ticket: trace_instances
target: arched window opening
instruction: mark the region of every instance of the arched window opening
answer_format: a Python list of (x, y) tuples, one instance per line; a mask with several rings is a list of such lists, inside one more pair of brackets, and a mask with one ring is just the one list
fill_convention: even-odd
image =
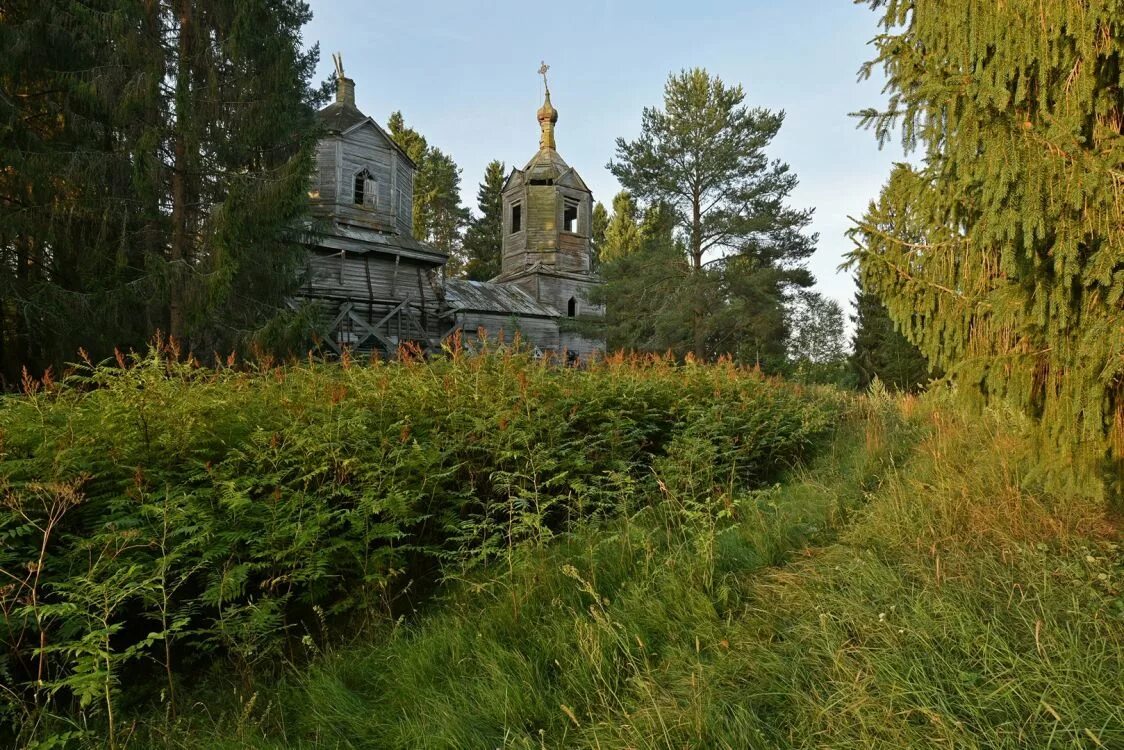
[(568, 302), (567, 311), (567, 315), (572, 318), (576, 316), (576, 302), (575, 298), (571, 297)]
[(353, 200), (355, 205), (377, 207), (377, 184), (368, 169), (365, 168), (356, 173), (354, 180), (354, 187)]

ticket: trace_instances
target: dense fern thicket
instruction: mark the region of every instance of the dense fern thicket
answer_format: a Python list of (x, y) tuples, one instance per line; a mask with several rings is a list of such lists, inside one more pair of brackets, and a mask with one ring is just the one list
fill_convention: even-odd
[(28, 742), (46, 722), (72, 721), (75, 733), (115, 732), (140, 702), (161, 698), (172, 712), (185, 678), (210, 663), (250, 681), (257, 666), (300, 651), (299, 640), (319, 639), (342, 620), (393, 617), (415, 607), (427, 584), (512, 560), (505, 550), (563, 533), (577, 521), (634, 512), (630, 499), (657, 497), (689, 474), (666, 470), (669, 461), (697, 463), (689, 495), (705, 499), (722, 488), (758, 486), (795, 461), (837, 420), (847, 403), (834, 393), (785, 385), (730, 365), (681, 367), (658, 359), (611, 361), (582, 371), (556, 368), (511, 352), (430, 362), (204, 369), (155, 349), (144, 357), (107, 366), (82, 366), (63, 383), (27, 383), (27, 394), (0, 402), (0, 473), (5, 481), (0, 509), (0, 643), (0, 722)]
[(424, 617), (391, 633), (330, 649), (277, 683), (245, 687), (222, 683), (193, 694), (208, 710), (169, 720), (162, 714), (148, 717), (137, 743), (181, 749), (262, 748), (587, 748), (601, 750), (834, 748), (1124, 748), (1124, 553), (1117, 530), (1105, 520), (1095, 485), (1083, 493), (1058, 495), (1032, 479), (1037, 459), (1026, 419), (1002, 411), (969, 418), (948, 407), (943, 394), (890, 398), (883, 392), (859, 403), (828, 449), (771, 488), (699, 494), (711, 480), (692, 440), (658, 464), (657, 472), (678, 478), (660, 490), (661, 502), (577, 531), (551, 544), (518, 548), (508, 568), (473, 576)]

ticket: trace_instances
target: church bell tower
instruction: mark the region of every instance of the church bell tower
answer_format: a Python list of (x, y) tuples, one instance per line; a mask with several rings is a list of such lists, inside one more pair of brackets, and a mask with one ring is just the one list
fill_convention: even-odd
[(552, 105), (546, 74), (548, 67), (544, 64), (540, 70), (544, 80), (544, 102), (536, 113), (540, 131), (539, 148), (523, 169), (514, 169), (505, 183), (503, 194), (504, 229), (501, 274), (495, 281), (518, 285), (541, 303), (551, 306), (562, 316), (573, 317), (584, 314), (602, 315), (602, 309), (588, 300), (588, 290), (601, 282), (591, 270), (592, 194), (576, 170), (568, 165), (558, 152), (555, 134), (560, 112)]

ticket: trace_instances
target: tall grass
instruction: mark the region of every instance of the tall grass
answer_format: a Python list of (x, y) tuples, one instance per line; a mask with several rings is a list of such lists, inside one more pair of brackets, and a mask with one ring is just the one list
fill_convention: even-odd
[(167, 747), (670, 748), (1124, 747), (1124, 554), (1096, 496), (1054, 495), (1034, 482), (1034, 452), (1018, 418), (996, 412), (979, 419), (960, 418), (932, 396), (927, 403), (876, 395), (838, 433), (830, 451), (774, 487), (751, 491), (724, 483), (708, 467), (707, 450), (687, 438), (653, 466), (657, 486), (631, 490), (628, 515), (575, 528), (546, 547), (515, 549), (506, 570), (472, 574), (419, 623), (327, 651), (273, 689), (210, 695), (211, 718), (152, 724), (146, 740)]
[(231, 673), (241, 690), (250, 690), (283, 659), (299, 661), (346, 630), (373, 628), (414, 611), (443, 579), (516, 573), (523, 556), (593, 520), (632, 515), (661, 491), (692, 506), (700, 518), (713, 514), (709, 496), (766, 483), (810, 449), (845, 409), (847, 400), (829, 391), (791, 387), (729, 365), (681, 367), (661, 359), (610, 360), (587, 370), (558, 369), (509, 351), (430, 362), (201, 368), (158, 348), (142, 358), (79, 368), (62, 383), (27, 383), (27, 394), (0, 403), (0, 475), (4, 480), (0, 518), (0, 684), (0, 722), (23, 743), (105, 737), (109, 746), (120, 746), (136, 712), (156, 701), (170, 718), (183, 708), (182, 685), (209, 669)]

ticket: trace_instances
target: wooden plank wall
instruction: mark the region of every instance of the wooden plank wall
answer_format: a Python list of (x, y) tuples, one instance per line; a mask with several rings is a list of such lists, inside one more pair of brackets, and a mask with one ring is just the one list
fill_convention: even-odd
[[(414, 170), (385, 137), (375, 128), (368, 124), (344, 136), (334, 136), (323, 139), (319, 145), (317, 155), (317, 186), (320, 205), (332, 206), (337, 218), (347, 223), (409, 234), (412, 228), (412, 205)], [(377, 200), (375, 205), (361, 207), (354, 204), (354, 176), (365, 167), (372, 174), (377, 186)]]
[(520, 334), (522, 341), (533, 346), (537, 345), (542, 350), (558, 350), (560, 343), (558, 325), (554, 320), (538, 318), (515, 318), (509, 314), (472, 312), (464, 312), (457, 315), (456, 323), (462, 331), (462, 341), (473, 346), (481, 330), (488, 341), (494, 344), (501, 339), (510, 345), (514, 340), (516, 332)]

